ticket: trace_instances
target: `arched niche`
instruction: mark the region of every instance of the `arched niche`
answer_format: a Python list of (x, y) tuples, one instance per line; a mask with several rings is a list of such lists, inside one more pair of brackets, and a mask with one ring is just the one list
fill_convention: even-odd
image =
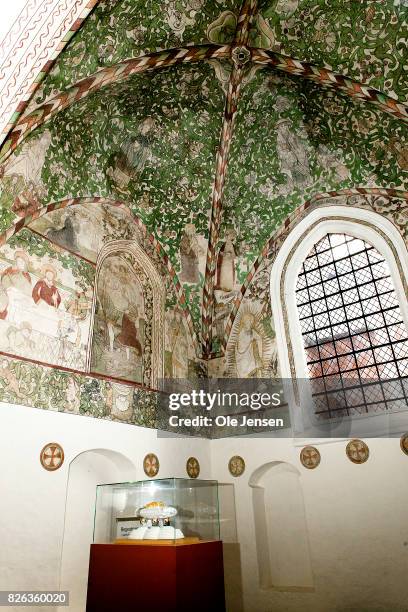
[(260, 587), (264, 589), (295, 590), (309, 590), (313, 588), (313, 576), (311, 566), (307, 526), (302, 489), (298, 470), (288, 462), (274, 461), (260, 466), (250, 477), (249, 484), (252, 489), (252, 494), (259, 579)]
[(79, 454), (70, 462), (66, 493), (66, 501), (60, 570), (60, 589), (70, 591), (70, 611), (75, 612), (84, 612), (86, 605), (86, 599), (90, 545), (93, 540), (94, 516), (96, 493), (96, 486), (99, 484), (115, 482), (134, 478), (135, 466), (129, 459), (120, 453), (107, 449), (92, 449)]
[(158, 381), (163, 375), (164, 301), (165, 292), (161, 278), (151, 260), (136, 241), (116, 240), (105, 245), (99, 254), (96, 269), (91, 340), (88, 357), (88, 367), (91, 372), (138, 383), (151, 388), (157, 388)]

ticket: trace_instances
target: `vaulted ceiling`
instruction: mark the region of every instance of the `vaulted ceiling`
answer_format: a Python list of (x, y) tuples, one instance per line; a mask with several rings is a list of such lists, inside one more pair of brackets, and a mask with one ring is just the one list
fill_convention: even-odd
[[(99, 2), (35, 91), (27, 107), (21, 110), (1, 152), (3, 174), (21, 158), (35, 156), (36, 144), (42, 139), (47, 145), (37, 187), (38, 205), (21, 210), (13, 209), (13, 197), (3, 187), (1, 227), (6, 236), (33, 221), (45, 207), (74, 198), (78, 201), (99, 198), (123, 202), (154, 236), (179, 277), (186, 303), (201, 342), (204, 358), (218, 352), (220, 340), (214, 327), (215, 283), (218, 253), (228, 231), (232, 231), (235, 253), (236, 285), (243, 284), (268, 239), (291, 212), (313, 195), (358, 187), (385, 188), (401, 194), (408, 189), (407, 78), (408, 5), (404, 0), (281, 0), (265, 1), (169, 0), (165, 1), (105, 0)], [(195, 233), (201, 261), (199, 280), (182, 281), (180, 250), (187, 228)]]

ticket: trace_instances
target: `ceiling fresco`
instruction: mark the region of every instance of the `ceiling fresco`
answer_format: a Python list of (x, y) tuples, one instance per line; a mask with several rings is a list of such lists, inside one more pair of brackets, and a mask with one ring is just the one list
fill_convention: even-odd
[[(348, 80), (349, 95), (252, 62), (250, 47), (261, 48), (325, 67), (378, 89), (378, 99), (388, 100), (381, 92), (405, 102), (408, 96), (404, 71), (407, 61), (407, 7), (403, 1), (287, 0), (262, 1), (174, 0), (141, 2), (137, 0), (102, 0), (63, 51), (33, 97), (24, 114), (28, 134), (18, 133), (22, 141), (11, 155), (6, 143), (0, 169), (0, 231), (11, 233), (11, 226), (29, 225), (33, 234), (95, 266), (102, 248), (111, 240), (135, 240), (142, 244), (159, 271), (166, 290), (166, 327), (164, 366), (166, 374), (203, 367), (199, 359), (215, 357), (224, 352), (231, 329), (231, 312), (245, 329), (250, 325), (269, 347), (264, 366), (250, 370), (277, 371), (270, 314), (263, 301), (257, 313), (236, 313), (236, 304), (263, 249), (288, 216), (317, 194), (361, 187), (408, 190), (408, 123), (390, 114), (375, 106), (353, 98), (353, 84)], [(125, 60), (171, 48), (205, 44), (217, 48), (224, 44), (229, 60), (207, 59), (163, 68), (158, 55), (148, 71), (127, 77)], [(113, 341), (105, 328), (100, 333), (112, 356), (115, 350), (139, 350), (135, 339), (123, 349), (119, 328)], [(43, 208), (74, 198), (84, 202), (40, 216)], [(82, 80), (102, 70), (110, 82), (97, 88)], [(141, 288), (139, 311), (130, 324), (148, 320)], [(224, 373), (242, 371), (231, 352)], [(122, 202), (121, 207), (90, 203), (91, 198)], [(142, 369), (125, 380), (144, 381)], [(234, 342), (239, 342), (239, 330), (233, 328)], [(96, 372), (109, 371), (104, 361)], [(58, 95), (60, 105), (47, 104)], [(186, 322), (188, 343), (182, 344)], [(363, 88), (361, 97), (371, 98)]]
[(324, 90), (313, 84), (263, 70), (245, 88), (241, 96), (230, 155), (224, 202), (224, 227), (232, 226), (237, 232), (236, 244), (243, 257), (241, 268), (236, 271), (241, 285), (251, 264), (273, 232), (295, 208), (314, 194), (356, 185), (408, 188), (408, 131), (405, 125), (371, 106), (360, 104), (339, 93)]
[[(208, 42), (207, 31), (209, 25), (218, 20), (221, 13), (225, 11), (238, 15), (241, 3), (236, 0), (168, 0), (161, 2), (154, 0), (101, 0), (86, 21), (86, 26), (82, 27), (58, 59), (44, 82), (37, 91), (26, 110), (26, 114), (52, 96), (104, 67), (112, 66), (126, 59), (165, 49), (181, 47), (187, 44), (203, 44)], [(228, 23), (223, 29), (222, 39), (228, 42)], [(221, 40), (220, 34), (216, 40)], [(232, 35), (235, 29), (233, 24)]]
[(274, 32), (273, 49), (288, 56), (314, 63), (320, 66), (328, 66), (335, 71), (394, 96), (403, 101), (408, 100), (408, 83), (405, 75), (408, 56), (408, 7), (405, 0), (262, 0), (259, 5), (259, 9), (270, 29)]
[[(285, 55), (326, 67), (392, 95), (403, 101), (408, 101), (408, 86), (404, 77), (408, 55), (408, 8), (405, 0), (264, 0), (259, 3), (258, 12), (254, 17), (249, 40), (250, 46), (275, 50)], [(241, 5), (240, 0), (167, 0), (163, 2), (132, 0), (104, 0), (99, 3), (59, 58), (25, 110), (27, 114), (54, 95), (104, 67), (112, 66), (121, 61), (161, 50), (191, 44), (195, 45), (209, 43), (226, 44), (232, 41)]]
[[(12, 211), (19, 216), (21, 204), (17, 195), (22, 188), (31, 193), (29, 209), (35, 210), (43, 202), (56, 202), (67, 197), (80, 197), (92, 194), (124, 200), (152, 233), (157, 236), (181, 277), (194, 321), (199, 325), (201, 294), (205, 264), (206, 240), (210, 210), (213, 172), (224, 103), (224, 94), (211, 66), (204, 64), (197, 67), (177, 67), (134, 77), (119, 86), (105, 88), (55, 116), (42, 131), (37, 131), (21, 145), (4, 170), (4, 188), (1, 197), (4, 212), (2, 219), (4, 229), (9, 223)], [(198, 269), (195, 275), (182, 274), (180, 251), (191, 238), (191, 228), (198, 237), (193, 237)], [(83, 247), (82, 254), (90, 259), (89, 246)], [(33, 165), (29, 151), (32, 146), (36, 161)], [(64, 227), (57, 221), (56, 233)], [(75, 214), (69, 225), (76, 223)], [(42, 171), (37, 170), (43, 161)], [(114, 219), (104, 223), (116, 223)]]

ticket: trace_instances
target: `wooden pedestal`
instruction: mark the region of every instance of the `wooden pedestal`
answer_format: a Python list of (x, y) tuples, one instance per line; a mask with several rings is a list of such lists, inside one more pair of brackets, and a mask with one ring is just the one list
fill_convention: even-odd
[(91, 544), (91, 548), (86, 612), (134, 612), (143, 610), (173, 612), (225, 612), (224, 579), (222, 541), (204, 541), (190, 544), (175, 543), (166, 546), (150, 545)]

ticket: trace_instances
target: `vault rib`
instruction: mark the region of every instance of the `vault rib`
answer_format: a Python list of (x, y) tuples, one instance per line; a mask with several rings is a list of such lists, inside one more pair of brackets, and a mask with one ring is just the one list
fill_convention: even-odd
[(333, 88), (347, 94), (351, 97), (356, 99), (374, 104), (383, 111), (388, 113), (405, 122), (408, 122), (408, 106), (399, 102), (398, 100), (372, 87), (365, 85), (343, 75), (326, 68), (319, 67), (308, 62), (303, 61), (271, 51), (262, 49), (251, 48), (251, 58), (254, 63), (263, 65), (278, 71), (297, 76), (313, 82), (325, 88)]
[[(250, 57), (247, 45), (251, 23), (257, 8), (257, 0), (244, 0), (240, 12), (232, 46), (231, 53), (234, 63), (229, 82), (219, 146), (217, 152), (211, 211), (211, 216), (203, 294), (202, 325), (202, 343), (203, 357), (207, 358), (211, 355), (212, 347), (212, 326), (214, 310), (214, 288), (218, 250), (217, 245), (219, 238), (222, 219), (223, 196), (230, 148), (241, 85), (244, 72), (244, 65), (240, 63), (240, 52), (236, 53), (240, 48), (248, 53), (247, 62)], [(243, 57), (247, 54), (243, 53)]]
[(213, 59), (230, 58), (231, 50), (229, 45), (220, 46), (213, 44), (203, 45), (189, 46), (161, 51), (123, 61), (113, 66), (105, 68), (90, 76), (85, 78), (69, 88), (60, 93), (48, 102), (40, 106), (31, 113), (21, 118), (5, 140), (0, 152), (0, 163), (4, 162), (20, 143), (34, 130), (48, 121), (59, 112), (65, 109), (74, 103), (84, 99), (87, 95), (113, 83), (118, 83), (124, 81), (132, 75), (185, 63), (193, 63)]

